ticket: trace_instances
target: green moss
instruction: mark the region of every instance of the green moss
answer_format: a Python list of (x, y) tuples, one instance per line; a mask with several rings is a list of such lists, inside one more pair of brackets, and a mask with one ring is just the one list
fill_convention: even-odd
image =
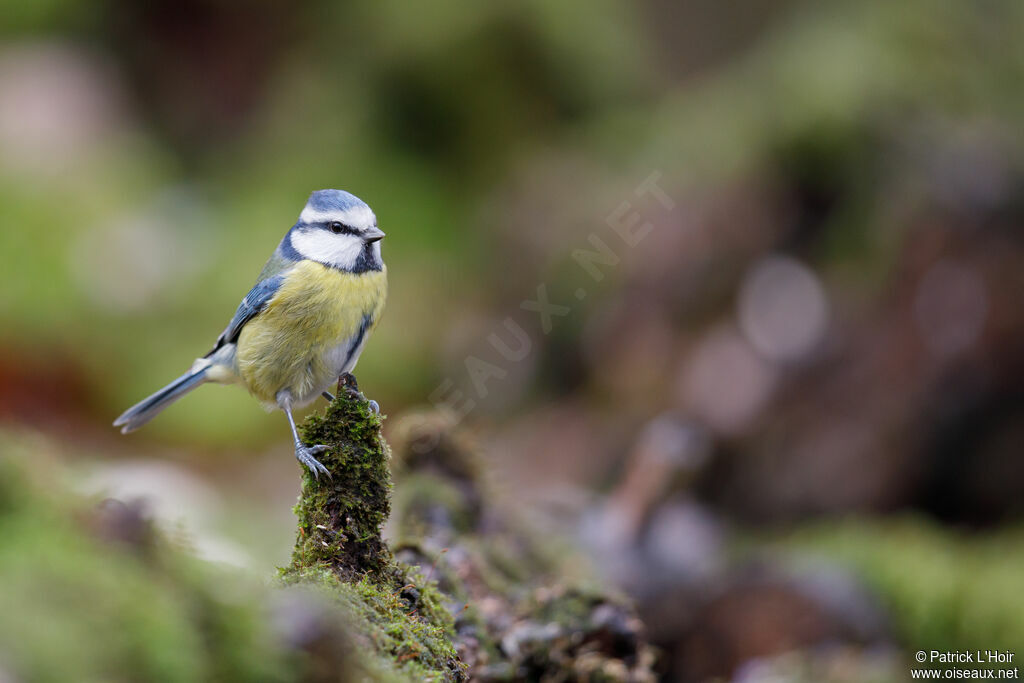
[(391, 561), (390, 553), (381, 538), (381, 529), (390, 514), (391, 479), (388, 464), (390, 452), (380, 433), (382, 417), (370, 411), (368, 402), (360, 396), (341, 393), (322, 416), (311, 416), (302, 427), (304, 440), (308, 445), (323, 444), (330, 446), (330, 450), (320, 455), (319, 460), (330, 471), (331, 477), (314, 478), (308, 470), (304, 473), (303, 488), (295, 512), (299, 519), (298, 532), (291, 567), (299, 569), (325, 565), (345, 576), (356, 577), (366, 572), (382, 573)]
[(322, 567), (290, 572), (285, 577), (286, 583), (300, 583), (319, 587), (327, 598), (342, 606), (350, 617), (352, 630), (360, 635), (357, 640), (368, 647), (361, 649), (362, 667), (367, 673), (387, 673), (386, 680), (422, 681), (460, 680), (466, 676), (453, 644), (453, 619), (441, 603), (442, 597), (435, 585), (417, 574), (408, 573), (397, 566), (393, 580), (383, 584), (368, 577), (352, 581), (342, 580), (331, 570)]
[(295, 511), (298, 518), (298, 532), (291, 566), (281, 572), (285, 583), (314, 585), (346, 610), (352, 620), (352, 626), (369, 647), (361, 649), (362, 667), (371, 678), (415, 681), (464, 679), (466, 674), (454, 646), (454, 620), (435, 584), (410, 568), (397, 562), (381, 536), (381, 529), (390, 514), (390, 451), (380, 432), (382, 417), (370, 411), (368, 402), (356, 392), (340, 392), (323, 416), (311, 416), (302, 428), (306, 444), (325, 444), (331, 448), (319, 458), (332, 477), (317, 479), (307, 472)]

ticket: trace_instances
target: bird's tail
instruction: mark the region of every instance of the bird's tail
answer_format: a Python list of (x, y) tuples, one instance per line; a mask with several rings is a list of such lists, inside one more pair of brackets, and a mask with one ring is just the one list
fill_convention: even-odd
[(125, 411), (112, 425), (116, 427), (121, 427), (122, 434), (130, 432), (142, 426), (175, 401), (207, 381), (206, 375), (209, 365), (186, 373), (163, 388)]

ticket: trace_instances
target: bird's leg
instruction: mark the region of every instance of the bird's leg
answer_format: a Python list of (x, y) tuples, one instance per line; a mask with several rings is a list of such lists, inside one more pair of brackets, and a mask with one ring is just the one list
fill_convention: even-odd
[(335, 396), (330, 393), (326, 391), (324, 391), (323, 393), (322, 391), (322, 395), (328, 402), (332, 402), (335, 400)]
[(332, 478), (326, 467), (317, 460), (314, 456), (330, 449), (325, 445), (306, 446), (300, 440), (292, 414), (290, 400), (285, 400), (282, 407), (287, 417), (293, 436), (295, 447), (295, 455), (297, 460), (308, 468), (317, 480), (320, 472), (326, 474), (329, 479)]
[(379, 404), (374, 400), (368, 399), (359, 391), (357, 382), (355, 376), (351, 373), (345, 373), (338, 378), (338, 392), (346, 391), (350, 396), (366, 400), (372, 413), (380, 414)]

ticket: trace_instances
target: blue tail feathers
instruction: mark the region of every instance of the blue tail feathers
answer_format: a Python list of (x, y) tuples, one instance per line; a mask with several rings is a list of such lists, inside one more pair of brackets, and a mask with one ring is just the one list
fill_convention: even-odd
[(186, 373), (163, 388), (125, 411), (112, 425), (120, 427), (123, 434), (130, 432), (142, 426), (154, 417), (169, 405), (205, 382), (208, 367), (192, 372)]

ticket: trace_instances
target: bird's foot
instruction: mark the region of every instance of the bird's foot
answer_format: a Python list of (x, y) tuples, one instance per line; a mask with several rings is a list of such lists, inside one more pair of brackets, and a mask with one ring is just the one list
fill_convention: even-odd
[(352, 373), (345, 373), (338, 377), (338, 391), (340, 392), (344, 391), (352, 394), (359, 395), (359, 390), (356, 378)]
[(325, 466), (318, 461), (314, 456), (329, 450), (329, 446), (323, 445), (306, 446), (297, 442), (295, 449), (296, 459), (308, 468), (317, 480), (320, 473), (327, 475), (328, 479), (332, 478), (330, 473)]
[(331, 392), (324, 391), (323, 393), (322, 391), (322, 395), (328, 402), (332, 402), (335, 400), (335, 396), (330, 393)]
[(346, 393), (349, 397), (367, 401), (369, 405), (369, 409), (375, 414), (380, 414), (379, 404), (374, 400), (368, 399), (359, 391), (357, 382), (355, 376), (351, 373), (345, 373), (338, 378), (338, 391)]

